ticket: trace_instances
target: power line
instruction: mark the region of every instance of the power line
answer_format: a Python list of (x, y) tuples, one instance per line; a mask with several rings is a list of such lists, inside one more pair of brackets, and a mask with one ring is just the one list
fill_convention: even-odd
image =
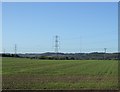
[(106, 58), (106, 54), (107, 48), (104, 48), (104, 61)]
[(80, 53), (82, 53), (82, 38), (80, 36)]
[(55, 52), (58, 59), (58, 51), (59, 46), (58, 42), (59, 44), (58, 38), (59, 38), (56, 34), (55, 39)]
[(17, 45), (15, 43), (15, 50), (14, 48), (15, 52), (15, 57), (17, 54)]
[(108, 48), (104, 48), (104, 53), (106, 53), (107, 49)]

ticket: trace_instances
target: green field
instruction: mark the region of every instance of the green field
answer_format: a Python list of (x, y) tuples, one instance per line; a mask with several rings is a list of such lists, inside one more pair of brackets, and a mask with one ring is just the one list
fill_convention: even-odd
[(38, 60), (34, 59), (16, 58), (3, 58), (2, 66), (3, 70), (3, 89), (117, 89), (118, 87), (118, 76), (117, 78), (118, 70), (118, 61), (114, 60)]

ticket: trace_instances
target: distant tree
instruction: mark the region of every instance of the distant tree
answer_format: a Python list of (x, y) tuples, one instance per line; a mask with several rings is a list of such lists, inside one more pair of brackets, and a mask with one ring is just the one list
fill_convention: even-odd
[(75, 58), (73, 57), (69, 58), (72, 60), (75, 60)]
[(66, 60), (69, 60), (69, 57), (65, 57)]
[(40, 57), (38, 58), (40, 59), (46, 59), (46, 56), (42, 56)]

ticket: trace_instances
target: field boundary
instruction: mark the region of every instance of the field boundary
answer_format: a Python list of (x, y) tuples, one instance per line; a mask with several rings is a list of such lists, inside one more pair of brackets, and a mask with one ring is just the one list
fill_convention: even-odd
[(119, 92), (119, 90), (2, 90), (2, 92)]

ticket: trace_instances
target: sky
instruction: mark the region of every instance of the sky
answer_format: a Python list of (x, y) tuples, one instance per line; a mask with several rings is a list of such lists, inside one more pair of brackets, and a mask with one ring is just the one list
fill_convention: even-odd
[(3, 51), (8, 52), (14, 53), (15, 45), (16, 43), (17, 47), (17, 52), (20, 53), (37, 53), (50, 52), (54, 52), (55, 46), (55, 36), (58, 35), (59, 37), (59, 52), (71, 53), (96, 52), (103, 52), (105, 47), (106, 49), (107, 47), (107, 52), (117, 52), (118, 50), (118, 6), (117, 2), (101, 3), (90, 2), (85, 3), (81, 2), (77, 3), (71, 2), (56, 3), (58, 2), (44, 3), (41, 2), (37, 3), (30, 2), (12, 3), (4, 2), (2, 5), (2, 22), (3, 28), (2, 26), (3, 32)]
[(119, 2), (119, 0), (0, 0), (3, 2)]

